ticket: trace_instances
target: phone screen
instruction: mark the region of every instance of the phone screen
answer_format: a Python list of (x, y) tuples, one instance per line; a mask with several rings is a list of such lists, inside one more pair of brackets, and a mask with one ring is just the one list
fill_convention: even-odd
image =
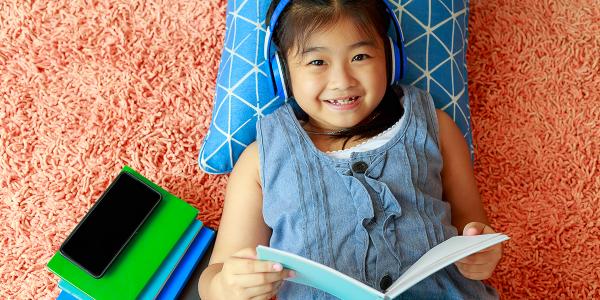
[(95, 278), (101, 277), (112, 262), (118, 255), (161, 199), (161, 194), (128, 173), (121, 172), (70, 235), (60, 248), (61, 253), (68, 259), (82, 268)]

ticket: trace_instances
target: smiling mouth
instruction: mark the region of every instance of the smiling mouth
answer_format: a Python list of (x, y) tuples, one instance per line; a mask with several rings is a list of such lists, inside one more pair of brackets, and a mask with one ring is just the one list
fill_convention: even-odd
[(345, 98), (330, 100), (324, 100), (327, 102), (336, 105), (345, 105), (350, 104), (358, 100), (359, 96), (352, 96), (354, 97)]

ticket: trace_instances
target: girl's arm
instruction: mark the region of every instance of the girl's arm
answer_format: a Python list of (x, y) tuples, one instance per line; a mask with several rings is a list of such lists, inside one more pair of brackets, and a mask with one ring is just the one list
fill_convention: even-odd
[(471, 222), (480, 222), (485, 224), (489, 224), (482, 204), (474, 175), (470, 154), (465, 140), (461, 131), (450, 117), (444, 112), (440, 110), (436, 110), (439, 125), (440, 147), (443, 159), (443, 168), (441, 174), (443, 189), (443, 198), (450, 203), (452, 214), (452, 224), (457, 228), (459, 233), (463, 232), (464, 226)]
[[(452, 213), (452, 224), (464, 235), (472, 235), (494, 233), (485, 214), (476, 183), (467, 145), (461, 132), (454, 122), (445, 112), (438, 110), (437, 114), (440, 131), (440, 146), (443, 158), (442, 180), (443, 188), (443, 198), (450, 202)], [(473, 280), (482, 280), (490, 277), (502, 256), (502, 244), (498, 244), (466, 257), (455, 263), (462, 275)]]
[(202, 299), (220, 299), (223, 292), (213, 280), (223, 267), (223, 263), (242, 249), (253, 249), (258, 245), (268, 245), (271, 233), (270, 229), (264, 222), (262, 212), (262, 191), (260, 183), (258, 150), (255, 142), (246, 148), (237, 161), (232, 172), (229, 176), (222, 215), (215, 243), (208, 267), (203, 271), (199, 283), (199, 290)]

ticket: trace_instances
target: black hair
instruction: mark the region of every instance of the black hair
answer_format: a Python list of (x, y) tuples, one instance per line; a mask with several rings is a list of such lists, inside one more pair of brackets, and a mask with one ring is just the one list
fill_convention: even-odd
[[(391, 21), (383, 1), (351, 0), (292, 0), (279, 16), (278, 24), (273, 29), (273, 43), (277, 46), (284, 68), (284, 77), (291, 96), (292, 94), (289, 73), (287, 69), (286, 55), (292, 48), (301, 54), (311, 34), (335, 23), (342, 17), (350, 17), (355, 23), (358, 30), (367, 35), (378, 35), (383, 40), (388, 68), (387, 77), (389, 81), (391, 74), (390, 50), (387, 33)], [(403, 92), (400, 87), (388, 85), (382, 101), (367, 118), (367, 122), (341, 131), (335, 134), (332, 138), (345, 138), (344, 147), (348, 140), (355, 136), (361, 139), (372, 137), (393, 125), (402, 117), (404, 111), (400, 102)], [(279, 0), (273, 0), (267, 12), (266, 20), (268, 25)], [(307, 114), (301, 114), (297, 116), (302, 120), (307, 120)]]

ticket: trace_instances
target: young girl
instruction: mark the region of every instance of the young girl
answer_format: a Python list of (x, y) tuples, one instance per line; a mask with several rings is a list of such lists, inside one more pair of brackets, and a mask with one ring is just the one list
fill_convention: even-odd
[[(388, 287), (429, 249), (460, 232), (470, 235), (494, 232), (488, 224), (479, 196), (465, 140), (451, 118), (435, 108), (430, 95), (413, 87), (390, 85), (390, 63), (387, 33), (390, 18), (382, 1), (320, 0), (294, 0), (285, 8), (273, 33), (273, 40), (285, 60), (289, 92), (300, 109), (287, 104), (260, 120), (257, 126), (257, 140), (242, 153), (229, 178), (222, 217), (210, 264), (200, 277), (199, 288), (202, 299), (268, 299), (277, 294), (278, 299), (331, 299), (335, 297), (321, 291), (284, 280), (296, 274), (276, 263), (256, 259), (256, 245), (266, 245), (297, 254), (331, 267), (382, 291)], [(479, 299), (498, 298), (494, 289), (478, 281), (490, 277), (501, 256), (501, 246), (497, 245), (470, 256), (428, 277), (402, 294), (402, 298), (451, 299)]]

